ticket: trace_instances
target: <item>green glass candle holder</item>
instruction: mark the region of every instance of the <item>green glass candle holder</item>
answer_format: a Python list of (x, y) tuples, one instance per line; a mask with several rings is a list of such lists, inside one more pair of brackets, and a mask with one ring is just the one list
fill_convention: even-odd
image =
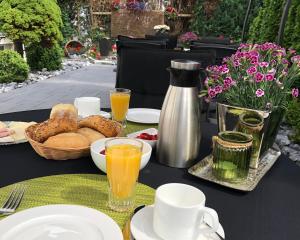
[(259, 163), (260, 152), (262, 144), (263, 131), (264, 123), (264, 119), (262, 115), (257, 112), (255, 112), (247, 111), (240, 115), (239, 118), (237, 129), (237, 131), (252, 135), (253, 139), (253, 146), (250, 163), (250, 167), (253, 168), (257, 168)]
[(219, 180), (223, 181), (236, 182), (246, 179), (248, 175), (249, 169), (252, 150), (252, 146), (253, 138), (252, 136), (244, 133), (231, 131), (224, 131), (226, 132), (221, 132), (216, 136), (213, 137), (213, 165), (212, 172), (215, 177)]

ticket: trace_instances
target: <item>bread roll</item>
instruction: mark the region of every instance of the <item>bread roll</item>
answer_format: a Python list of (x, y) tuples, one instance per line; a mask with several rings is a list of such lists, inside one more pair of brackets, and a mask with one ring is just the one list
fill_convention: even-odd
[(77, 149), (88, 148), (89, 146), (89, 141), (87, 138), (80, 134), (76, 133), (62, 133), (55, 136), (53, 136), (47, 139), (44, 143), (45, 146), (53, 148), (58, 148), (65, 149), (72, 148)]
[(46, 121), (39, 124), (38, 125), (35, 129), (34, 134), (32, 134), (32, 138), (36, 141), (41, 143), (47, 140), (49, 137), (54, 136), (60, 133), (72, 132), (76, 132), (78, 128), (78, 117), (77, 110), (73, 105), (69, 104), (59, 104), (53, 107), (50, 115), (50, 119)]
[(98, 115), (94, 115), (83, 119), (79, 122), (79, 126), (80, 128), (85, 127), (91, 128), (101, 133), (107, 137), (113, 137), (117, 136), (120, 130), (120, 129), (119, 125), (115, 122)]
[(74, 105), (70, 104), (58, 104), (54, 106), (53, 107), (50, 114), (50, 119), (59, 118), (67, 118), (71, 120), (76, 120), (77, 122), (78, 117), (78, 113), (77, 109)]
[(60, 133), (71, 132), (76, 132), (78, 127), (78, 126), (77, 122), (71, 121), (66, 120), (68, 119), (63, 118), (55, 119), (57, 118), (53, 119), (50, 119), (37, 125), (32, 136), (33, 140), (34, 140), (41, 143), (47, 140), (49, 137), (54, 136)]
[(90, 144), (100, 139), (105, 138), (105, 136), (99, 132), (90, 128), (88, 128), (84, 127), (86, 128), (81, 128), (77, 130), (77, 134), (78, 133), (84, 136), (89, 140)]

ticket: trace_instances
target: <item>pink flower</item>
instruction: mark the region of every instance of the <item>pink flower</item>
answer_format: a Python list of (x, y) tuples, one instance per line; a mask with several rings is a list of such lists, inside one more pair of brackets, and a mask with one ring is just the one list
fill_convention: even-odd
[(259, 65), (261, 67), (268, 67), (269, 65), (269, 63), (267, 62), (260, 62)]
[(264, 74), (260, 73), (261, 72), (257, 72), (255, 75), (255, 78), (256, 82), (260, 82), (263, 81), (264, 77), (265, 77)]
[(244, 53), (242, 52), (238, 52), (234, 55), (238, 58), (240, 58), (244, 57)]
[(209, 78), (207, 77), (204, 82), (204, 84), (207, 88), (208, 86), (208, 84)]
[(283, 58), (282, 61), (283, 64), (289, 64), (289, 61), (285, 58)]
[(215, 89), (210, 87), (208, 90), (208, 94), (210, 98), (213, 98), (217, 95)]
[(261, 97), (264, 96), (264, 92), (265, 94), (264, 90), (260, 89), (257, 89), (256, 91), (256, 95), (257, 97)]
[(270, 73), (269, 73), (265, 75), (265, 79), (268, 81), (273, 81), (274, 79), (274, 74)]
[(221, 66), (220, 69), (223, 74), (225, 74), (229, 72), (229, 69), (226, 64), (225, 64)]
[(216, 94), (218, 94), (222, 93), (223, 88), (221, 88), (223, 87), (219, 85), (217, 86), (216, 86), (214, 90), (215, 90)]
[(247, 73), (250, 75), (252, 75), (256, 73), (257, 71), (257, 67), (255, 66), (251, 66), (251, 67), (247, 69)]
[(251, 64), (257, 64), (259, 60), (258, 56), (251, 56)]
[(239, 60), (237, 59), (236, 58), (233, 62), (233, 65), (236, 67), (240, 66), (241, 64)]
[(224, 84), (229, 85), (229, 86), (233, 84), (233, 79), (230, 77), (226, 77), (224, 80)]
[(255, 51), (250, 51), (249, 54), (252, 58), (254, 56), (255, 57), (259, 57), (259, 52), (254, 50)]
[(297, 88), (293, 88), (292, 91), (292, 96), (296, 98), (299, 96), (299, 89)]
[(290, 48), (289, 50), (289, 54), (293, 55), (294, 54), (296, 53), (296, 50)]
[(292, 56), (291, 61), (294, 63), (299, 63), (300, 61), (300, 55), (297, 55), (293, 57)]

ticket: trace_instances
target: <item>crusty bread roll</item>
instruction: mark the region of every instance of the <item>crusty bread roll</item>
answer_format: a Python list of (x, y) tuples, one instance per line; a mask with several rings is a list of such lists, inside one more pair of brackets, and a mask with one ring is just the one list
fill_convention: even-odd
[(78, 117), (77, 110), (73, 105), (69, 104), (58, 104), (53, 107), (50, 115), (50, 119), (37, 125), (35, 129), (34, 133), (32, 136), (33, 140), (34, 140), (41, 143), (47, 140), (49, 137), (54, 136), (60, 133), (71, 132), (76, 132), (78, 128)]
[(74, 105), (70, 104), (58, 104), (54, 106), (53, 105), (50, 115), (50, 119), (59, 118), (67, 118), (71, 120), (76, 120), (77, 122), (78, 117), (78, 113), (77, 109)]
[(78, 126), (77, 122), (71, 121), (66, 120), (68, 119), (63, 118), (55, 119), (57, 118), (53, 119), (50, 119), (37, 125), (35, 129), (34, 133), (32, 136), (33, 140), (34, 140), (41, 143), (47, 140), (49, 137), (54, 136), (60, 133), (69, 132), (76, 132), (78, 128)]
[(77, 134), (78, 133), (84, 136), (89, 140), (90, 144), (100, 139), (105, 138), (105, 136), (99, 132), (90, 128), (89, 128), (83, 127), (85, 128), (80, 128), (77, 130)]
[(76, 133), (62, 133), (55, 136), (49, 137), (44, 143), (45, 146), (53, 148), (58, 148), (65, 149), (72, 148), (76, 149), (87, 148), (89, 147), (89, 141), (87, 138), (80, 134)]
[(119, 128), (116, 122), (112, 121), (101, 116), (95, 115), (82, 119), (79, 123), (79, 126), (80, 128), (85, 127), (91, 128), (101, 133), (107, 137), (114, 137), (118, 135), (118, 132)]

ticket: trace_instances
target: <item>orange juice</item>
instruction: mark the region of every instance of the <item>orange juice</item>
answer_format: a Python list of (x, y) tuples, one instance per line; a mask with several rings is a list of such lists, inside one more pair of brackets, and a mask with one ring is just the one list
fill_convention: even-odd
[(128, 109), (129, 108), (130, 94), (126, 93), (118, 92), (113, 92), (115, 93), (111, 93), (110, 97), (113, 120), (120, 122), (122, 122), (125, 120)]
[(141, 158), (142, 154), (141, 149), (136, 146), (129, 144), (120, 144), (118, 145), (113, 145), (106, 148), (106, 163), (107, 175), (109, 182), (110, 186), (110, 190), (113, 196), (118, 199), (129, 198), (133, 196), (136, 183), (138, 178)]

